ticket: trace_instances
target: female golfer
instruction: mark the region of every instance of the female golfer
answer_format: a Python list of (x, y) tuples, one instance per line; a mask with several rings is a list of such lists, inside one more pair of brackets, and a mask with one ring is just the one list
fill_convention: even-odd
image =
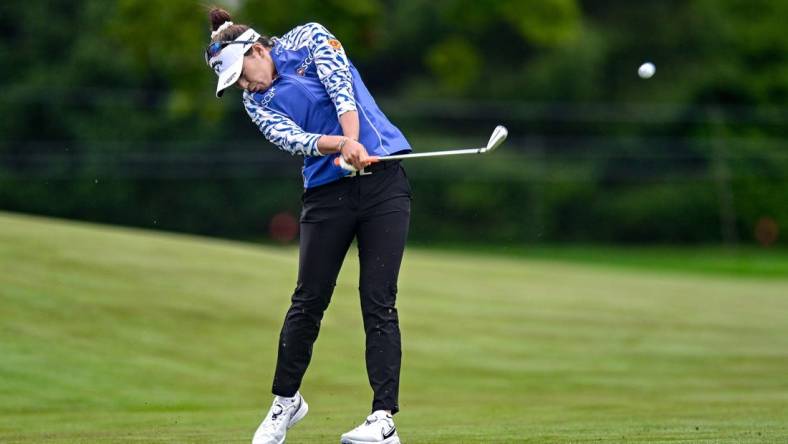
[[(288, 152), (304, 156), (303, 176), (304, 180), (303, 206), (300, 222), (300, 256), (297, 283), (279, 338), (278, 355), (272, 389), (275, 398), (267, 415), (254, 435), (253, 444), (283, 443), (287, 430), (306, 415), (308, 407), (299, 391), (325, 311), (329, 303), (344, 258), (353, 238), (357, 239), (360, 263), (360, 296), (366, 339), (366, 365), (369, 381), (374, 393), (371, 413), (361, 425), (341, 436), (341, 443), (400, 443), (392, 417), (399, 409), (398, 398), (401, 351), (396, 301), (398, 275), (407, 235), (410, 215), (410, 186), (399, 162), (375, 162), (377, 156), (411, 151), (407, 140), (379, 109), (339, 41), (324, 27), (316, 23), (299, 26), (279, 38), (263, 36), (248, 26), (232, 23), (230, 15), (220, 8), (209, 11), (212, 27), (211, 42), (206, 51), (206, 61), (218, 76), (217, 97), (228, 87), (235, 85), (243, 89), (243, 106), (268, 141)], [(334, 165), (338, 155), (358, 170), (351, 172)]]

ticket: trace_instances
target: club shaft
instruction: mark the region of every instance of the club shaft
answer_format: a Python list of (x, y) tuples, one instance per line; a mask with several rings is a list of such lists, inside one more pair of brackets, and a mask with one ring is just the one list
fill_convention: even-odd
[(463, 149), (457, 150), (443, 151), (420, 153), (414, 153), (398, 155), (382, 156), (378, 158), (380, 161), (389, 160), (397, 160), (413, 158), (428, 157), (437, 157), (470, 154), (481, 154), (486, 147), (481, 147), (479, 148)]

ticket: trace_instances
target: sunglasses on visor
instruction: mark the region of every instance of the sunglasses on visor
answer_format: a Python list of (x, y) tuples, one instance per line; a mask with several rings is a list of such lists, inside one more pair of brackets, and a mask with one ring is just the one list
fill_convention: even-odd
[(256, 42), (256, 40), (249, 40), (247, 41), (219, 41), (211, 43), (205, 50), (205, 57), (206, 63), (209, 63), (209, 59), (214, 57), (218, 54), (227, 46), (231, 44), (252, 44)]

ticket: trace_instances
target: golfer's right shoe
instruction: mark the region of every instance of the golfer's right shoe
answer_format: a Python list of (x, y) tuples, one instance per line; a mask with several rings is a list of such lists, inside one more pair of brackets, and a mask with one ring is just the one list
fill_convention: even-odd
[(379, 410), (374, 412), (366, 418), (365, 422), (354, 429), (342, 435), (341, 440), (341, 444), (401, 444), (393, 420), (392, 415), (382, 410)]
[(276, 396), (270, 409), (267, 415), (256, 431), (251, 444), (284, 444), (287, 430), (305, 417), (308, 411), (308, 405), (300, 394), (301, 393), (297, 393), (293, 398), (284, 398)]

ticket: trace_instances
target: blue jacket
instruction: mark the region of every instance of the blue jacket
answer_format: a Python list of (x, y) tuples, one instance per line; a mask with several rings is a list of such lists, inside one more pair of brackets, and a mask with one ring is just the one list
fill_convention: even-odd
[(305, 156), (303, 169), (304, 187), (309, 188), (332, 182), (350, 173), (333, 164), (338, 154), (324, 156), (317, 150), (317, 141), (321, 135), (343, 135), (338, 117), (348, 111), (358, 110), (360, 125), (359, 142), (363, 144), (370, 155), (381, 156), (389, 154), (410, 152), (411, 148), (401, 131), (392, 124), (379, 108), (364, 84), (357, 70), (348, 59), (340, 42), (320, 24), (310, 23), (295, 28), (280, 38), (275, 38), (270, 53), (275, 65), (278, 76), (268, 90), (255, 93), (243, 92), (243, 104), (249, 116), (271, 143), (288, 152)]

